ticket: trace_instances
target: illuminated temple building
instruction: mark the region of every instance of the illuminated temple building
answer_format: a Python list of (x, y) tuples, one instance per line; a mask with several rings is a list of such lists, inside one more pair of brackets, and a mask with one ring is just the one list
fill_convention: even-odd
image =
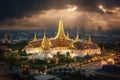
[(89, 37), (87, 41), (82, 41), (80, 40), (78, 32), (76, 34), (76, 38), (74, 39), (70, 39), (68, 32), (67, 33), (66, 35), (64, 31), (63, 21), (61, 20), (60, 19), (59, 24), (58, 31), (55, 37), (53, 38), (48, 39), (47, 40), (46, 35), (44, 30), (44, 35), (42, 39), (37, 39), (36, 32), (34, 35), (34, 39), (28, 43), (28, 44), (25, 48), (26, 53), (28, 54), (32, 54), (33, 55), (29, 58), (40, 59), (51, 58), (54, 56), (52, 55), (57, 55), (58, 53), (66, 56), (68, 52), (70, 56), (73, 57), (78, 56), (82, 57), (86, 55), (100, 54), (101, 53), (100, 49), (98, 45), (92, 42), (92, 40), (90, 36)]

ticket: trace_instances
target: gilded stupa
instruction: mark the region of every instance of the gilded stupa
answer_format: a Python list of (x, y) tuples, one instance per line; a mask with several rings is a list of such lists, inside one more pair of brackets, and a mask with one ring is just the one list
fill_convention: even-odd
[(60, 39), (65, 39), (66, 37), (64, 30), (63, 23), (62, 19), (61, 21), (60, 19), (59, 24), (58, 31), (56, 37), (55, 35), (56, 40), (57, 38)]

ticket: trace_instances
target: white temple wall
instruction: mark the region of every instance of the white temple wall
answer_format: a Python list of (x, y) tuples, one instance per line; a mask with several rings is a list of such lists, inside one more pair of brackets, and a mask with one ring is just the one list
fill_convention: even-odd
[(70, 53), (71, 57), (76, 57), (77, 56), (82, 57), (86, 55), (87, 54), (87, 50), (70, 50)]
[(56, 47), (51, 49), (50, 48), (50, 52), (55, 55), (59, 52), (59, 53), (65, 55), (68, 51), (69, 53), (69, 49), (66, 47)]
[[(61, 54), (66, 55), (67, 52), (69, 52), (71, 57), (80, 56), (78, 57), (83, 57), (88, 54), (89, 55), (97, 54), (101, 54), (100, 48), (95, 49), (91, 49), (79, 50), (73, 50), (69, 49), (66, 47), (58, 47), (54, 48), (50, 48), (50, 52), (48, 52), (46, 53), (51, 53), (51, 55), (55, 55), (59, 52)], [(33, 54), (38, 53), (39, 57), (42, 53), (43, 55), (43, 50), (40, 48), (26, 48), (26, 53), (29, 54)]]
[(99, 48), (95, 49), (88, 49), (88, 54), (91, 55), (97, 54), (101, 54), (101, 52)]
[(40, 49), (39, 51), (39, 48), (26, 48), (26, 53), (29, 54), (39, 53)]

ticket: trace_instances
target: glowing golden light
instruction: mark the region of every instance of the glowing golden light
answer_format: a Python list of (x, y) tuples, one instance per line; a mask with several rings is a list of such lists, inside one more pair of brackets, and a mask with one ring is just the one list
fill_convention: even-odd
[(98, 8), (103, 9), (103, 6), (101, 5), (98, 6), (100, 7)]
[(77, 10), (77, 6), (69, 5), (67, 5), (68, 9), (66, 10), (70, 11), (68, 12), (75, 11)]
[(70, 8), (68, 8), (68, 11), (76, 11), (78, 9), (76, 8), (78, 7), (74, 6)]
[(101, 9), (105, 14), (106, 10), (106, 9), (101, 5), (98, 6), (100, 10)]

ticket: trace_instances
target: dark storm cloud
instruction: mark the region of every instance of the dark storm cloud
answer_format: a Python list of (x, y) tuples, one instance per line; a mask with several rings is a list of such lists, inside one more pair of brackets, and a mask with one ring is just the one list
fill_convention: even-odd
[[(13, 17), (19, 18), (23, 18), (25, 16), (32, 16), (30, 15), (39, 11), (46, 10), (53, 8), (59, 9), (64, 8), (66, 3), (64, 2), (60, 3), (62, 2), (60, 0), (56, 1), (58, 0), (52, 0), (54, 1), (50, 0), (0, 0), (0, 19), (1, 21), (8, 18), (15, 18)], [(58, 5), (57, 3), (58, 2)]]
[(101, 4), (103, 4), (105, 7), (110, 8), (116, 7), (120, 6), (120, 0), (0, 0), (0, 21), (4, 21), (5, 19), (14, 18), (23, 18), (25, 16), (31, 16), (33, 14), (38, 12), (39, 10), (39, 12), (43, 10), (56, 9), (62, 9), (68, 7), (65, 5), (71, 4), (69, 5), (74, 5), (78, 6), (78, 10), (91, 11), (98, 12), (102, 12), (98, 9), (98, 5)]
[(116, 7), (120, 7), (120, 0), (100, 0), (100, 2), (107, 8), (111, 8), (109, 9)]
[[(102, 13), (104, 12), (100, 10), (98, 6), (101, 5), (103, 5), (105, 8), (112, 9), (116, 7), (120, 7), (120, 0), (75, 0), (74, 4), (75, 2), (75, 5), (77, 5), (79, 10), (83, 9), (81, 10), (89, 12), (95, 12)], [(112, 12), (108, 11), (105, 12), (108, 14), (114, 14)]]

